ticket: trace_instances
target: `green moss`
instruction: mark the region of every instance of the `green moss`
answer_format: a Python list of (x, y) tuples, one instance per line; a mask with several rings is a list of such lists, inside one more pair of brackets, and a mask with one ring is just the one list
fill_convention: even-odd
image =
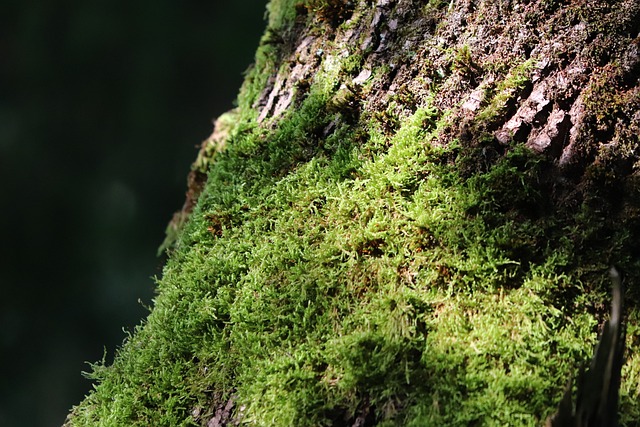
[(336, 26), (346, 20), (350, 16), (354, 9), (354, 3), (350, 1), (340, 0), (308, 0), (306, 5), (307, 9), (321, 21), (331, 24), (332, 26)]
[[(435, 147), (429, 144), (444, 123), (440, 112), (426, 106), (420, 109), (383, 145), (373, 123), (368, 140), (358, 145), (357, 128), (343, 125), (324, 138), (321, 131), (332, 117), (327, 111), (328, 94), (315, 92), (272, 132), (257, 128), (234, 135), (211, 168), (207, 187), (161, 278), (153, 312), (119, 352), (113, 367), (93, 366), (96, 389), (76, 411), (71, 425), (193, 425), (192, 408), (205, 406), (213, 391), (228, 396), (233, 390), (246, 422), (268, 426), (310, 426), (342, 424), (369, 405), (378, 425), (467, 425), (471, 423), (536, 426), (555, 404), (568, 377), (590, 353), (595, 339), (596, 317), (572, 304), (591, 305), (588, 294), (576, 300), (575, 295), (589, 287), (578, 279), (587, 248), (565, 239), (578, 234), (566, 230), (582, 220), (569, 214), (561, 225), (545, 212), (526, 213), (541, 198), (541, 161), (523, 147), (515, 147), (487, 172), (462, 177), (455, 165), (442, 161), (449, 156), (463, 156), (464, 149)], [(629, 399), (623, 396), (623, 403), (637, 411)]]
[(479, 72), (478, 66), (473, 60), (470, 49), (468, 45), (462, 45), (456, 52), (452, 61), (452, 70), (453, 70), (465, 76), (472, 77)]
[(450, 1), (446, 0), (429, 0), (427, 4), (423, 6), (423, 14), (428, 17), (434, 14), (433, 13), (444, 9), (450, 6)]
[[(252, 107), (277, 63), (277, 48), (264, 43), (239, 98), (240, 113), (223, 150), (208, 165), (208, 183), (183, 230), (159, 281), (152, 313), (119, 350), (112, 366), (91, 365), (95, 389), (72, 413), (68, 426), (175, 426), (206, 425), (218, 405), (233, 397), (237, 417), (258, 426), (316, 426), (349, 425), (365, 413), (378, 426), (460, 425), (539, 425), (557, 404), (566, 383), (591, 354), (608, 293), (605, 273), (610, 263), (617, 263), (634, 279), (640, 278), (640, 266), (634, 254), (639, 235), (632, 216), (621, 223), (606, 195), (597, 192), (571, 209), (550, 201), (549, 162), (520, 145), (509, 146), (499, 160), (478, 166), (483, 149), (454, 142), (444, 148), (432, 143), (448, 124), (447, 114), (425, 103), (408, 118), (396, 117), (392, 133), (382, 116), (348, 120), (342, 108), (336, 108), (336, 76), (357, 71), (350, 62), (325, 64), (302, 103), (270, 127), (255, 125)], [(630, 426), (638, 416), (639, 314), (633, 303), (629, 311), (629, 351), (621, 388), (623, 419)], [(507, 99), (527, 84), (531, 63), (525, 61), (497, 84), (478, 120), (490, 121), (504, 110)], [(270, 25), (282, 28), (295, 4), (273, 1), (270, 12), (282, 14)]]
[(516, 93), (526, 87), (531, 79), (530, 73), (534, 65), (534, 59), (529, 59), (514, 66), (506, 77), (496, 82), (496, 84), (486, 88), (485, 98), (489, 102), (478, 113), (475, 119), (477, 123), (489, 123), (496, 118), (504, 114), (508, 107), (508, 101), (515, 99)]
[[(620, 64), (610, 64), (597, 70), (591, 76), (590, 83), (583, 94), (583, 101), (588, 119), (588, 124), (593, 130), (596, 137), (603, 140), (611, 137), (615, 132), (615, 128), (618, 123), (628, 124), (640, 104), (640, 92), (635, 88), (629, 88), (625, 80), (629, 78)], [(635, 151), (637, 135), (634, 131), (629, 134), (620, 135), (623, 140), (618, 142), (621, 146), (618, 150), (630, 152)], [(617, 153), (627, 157), (624, 153)]]
[(305, 4), (305, 1), (295, 0), (272, 0), (267, 4), (268, 18), (269, 16), (268, 24), (268, 28), (275, 32), (282, 32), (288, 30), (293, 23), (298, 13), (298, 9), (296, 5), (301, 3)]
[(354, 77), (360, 72), (363, 64), (364, 60), (363, 56), (359, 54), (351, 54), (343, 61), (342, 66), (342, 72), (347, 75)]

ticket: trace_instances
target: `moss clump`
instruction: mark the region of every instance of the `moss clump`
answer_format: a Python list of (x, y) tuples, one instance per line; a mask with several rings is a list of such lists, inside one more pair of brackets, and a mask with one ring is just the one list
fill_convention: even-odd
[[(254, 106), (278, 63), (281, 48), (265, 41), (239, 98), (239, 110), (223, 151), (208, 163), (208, 181), (188, 222), (184, 225), (159, 282), (153, 311), (119, 351), (112, 366), (92, 365), (95, 390), (72, 412), (68, 426), (179, 426), (206, 425), (220, 408), (229, 405), (234, 419), (260, 426), (322, 426), (363, 424), (389, 426), (457, 425), (539, 425), (553, 411), (567, 381), (591, 355), (608, 295), (606, 275), (610, 262), (618, 264), (634, 280), (639, 278), (637, 215), (620, 213), (635, 206), (625, 193), (617, 203), (607, 191), (595, 191), (603, 181), (594, 168), (591, 195), (568, 205), (553, 197), (552, 162), (517, 144), (503, 146), (500, 155), (487, 160), (485, 148), (455, 140), (444, 146), (438, 143), (445, 129), (452, 128), (451, 115), (434, 107), (429, 99), (414, 106), (410, 117), (395, 115), (393, 130), (380, 114), (350, 114), (351, 97), (342, 103), (336, 76), (355, 73), (361, 60), (336, 61), (321, 68), (298, 106), (268, 125), (257, 125)], [(629, 352), (621, 390), (622, 422), (631, 425), (640, 415), (637, 378), (640, 344), (637, 303), (632, 297), (628, 317)], [(477, 120), (489, 123), (504, 112), (508, 101), (527, 84), (530, 62), (525, 62), (496, 84)], [(272, 2), (271, 11), (281, 7), (283, 16), (270, 22), (273, 28), (284, 28), (296, 13), (294, 2)], [(605, 178), (626, 188), (640, 188), (623, 174)], [(444, 2), (429, 2), (440, 9)]]
[(480, 110), (475, 118), (477, 123), (490, 125), (493, 120), (504, 115), (508, 115), (509, 109), (513, 109), (514, 105), (509, 105), (516, 97), (517, 93), (525, 88), (530, 82), (531, 77), (530, 72), (534, 65), (534, 60), (531, 59), (521, 62), (510, 70), (506, 77), (487, 87), (484, 99), (488, 100), (487, 104)]
[[(596, 318), (583, 308), (596, 304), (587, 290), (607, 291), (598, 284), (579, 280), (587, 260), (595, 271), (610, 260), (594, 261), (588, 254), (591, 249), (570, 227), (580, 227), (581, 213), (560, 215), (550, 210), (530, 210), (542, 197), (542, 160), (518, 145), (487, 171), (461, 177), (456, 163), (469, 153), (454, 144), (443, 149), (430, 145), (447, 118), (425, 105), (406, 121), (380, 152), (369, 146), (384, 138), (370, 122), (366, 139), (358, 126), (340, 125), (327, 137), (321, 132), (333, 117), (327, 112), (328, 94), (314, 93), (273, 131), (241, 124), (210, 170), (208, 184), (161, 278), (153, 312), (119, 352), (113, 367), (93, 366), (97, 388), (75, 412), (70, 425), (194, 425), (193, 408), (206, 408), (214, 391), (220, 396), (234, 394), (243, 420), (260, 425), (340, 425), (354, 420), (365, 408), (378, 425), (467, 425), (473, 422), (535, 426), (552, 410), (567, 378), (590, 353), (595, 339)], [(627, 384), (621, 402), (636, 412)], [(625, 259), (623, 247), (612, 248), (611, 260)]]
[(308, 0), (306, 6), (308, 10), (316, 16), (317, 16), (320, 21), (328, 23), (334, 27), (345, 21), (353, 12), (354, 8), (354, 2), (342, 0)]

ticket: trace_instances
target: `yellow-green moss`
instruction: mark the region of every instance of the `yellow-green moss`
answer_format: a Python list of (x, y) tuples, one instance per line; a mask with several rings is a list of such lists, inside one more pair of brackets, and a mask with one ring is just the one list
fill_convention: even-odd
[[(213, 390), (225, 396), (235, 394), (245, 421), (264, 426), (311, 426), (339, 424), (369, 404), (379, 425), (467, 425), (474, 422), (508, 425), (538, 425), (554, 406), (567, 379), (591, 353), (597, 323), (588, 310), (591, 290), (604, 291), (600, 283), (582, 283), (577, 279), (587, 260), (595, 270), (624, 257), (624, 247), (612, 248), (611, 259), (596, 260), (587, 252), (594, 248), (575, 243), (580, 216), (543, 210), (532, 214), (529, 208), (542, 197), (540, 158), (518, 146), (487, 172), (462, 178), (454, 166), (440, 161), (457, 148), (434, 148), (430, 143), (440, 129), (441, 112), (425, 106), (417, 111), (386, 144), (388, 150), (366, 157), (367, 143), (357, 145), (353, 127), (343, 125), (326, 138), (319, 132), (329, 120), (326, 94), (315, 93), (271, 133), (259, 129), (234, 137), (212, 166), (207, 187), (164, 272), (152, 313), (118, 354), (113, 367), (95, 366), (96, 391), (76, 410), (71, 425), (193, 425), (192, 408), (204, 407)], [(639, 410), (632, 400), (626, 376), (622, 402), (633, 413)]]
[(485, 88), (486, 90), (485, 99), (488, 100), (487, 105), (482, 108), (475, 117), (476, 123), (489, 123), (494, 119), (504, 113), (508, 101), (514, 99), (517, 91), (522, 90), (531, 79), (530, 74), (533, 68), (534, 62), (533, 58), (520, 63), (513, 67), (505, 77), (489, 87)]
[[(448, 125), (449, 115), (428, 104), (418, 105), (412, 117), (398, 120), (398, 131), (388, 136), (375, 114), (354, 121), (335, 105), (337, 86), (332, 78), (356, 71), (357, 60), (338, 62), (320, 72), (299, 108), (287, 112), (272, 128), (256, 126), (253, 106), (274, 67), (277, 48), (265, 43), (239, 97), (240, 114), (223, 151), (209, 165), (207, 185), (162, 274), (152, 312), (118, 352), (113, 365), (94, 364), (89, 377), (96, 381), (95, 390), (72, 413), (68, 426), (186, 426), (204, 424), (213, 416), (211, 405), (234, 398), (236, 415), (247, 423), (262, 426), (344, 426), (366, 411), (377, 426), (473, 425), (539, 426), (556, 405), (565, 385), (591, 353), (597, 336), (598, 312), (608, 303), (606, 273), (610, 263), (617, 263), (634, 280), (640, 278), (640, 265), (634, 253), (639, 234), (632, 217), (620, 220), (607, 194), (594, 193), (574, 210), (550, 200), (549, 162), (520, 145), (507, 146), (501, 158), (482, 167), (464, 167), (481, 159), (481, 149), (455, 141), (444, 147), (432, 143)], [(635, 304), (629, 310), (629, 350), (621, 391), (622, 422), (629, 426), (640, 417), (638, 394), (639, 315)], [(525, 61), (499, 82), (478, 120), (490, 121), (501, 112), (507, 99), (527, 82), (531, 63)], [(294, 2), (282, 1), (271, 4), (271, 27), (282, 28), (291, 18)]]

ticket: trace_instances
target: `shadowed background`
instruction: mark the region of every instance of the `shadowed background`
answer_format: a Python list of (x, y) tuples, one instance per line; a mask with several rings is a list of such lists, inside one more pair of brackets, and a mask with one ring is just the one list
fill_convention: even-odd
[(231, 107), (264, 28), (265, 1), (79, 0), (63, 1), (5, 0), (0, 17), (0, 219), (2, 226), (0, 273), (0, 426), (60, 426), (71, 406), (78, 403), (92, 386), (79, 372), (89, 369), (85, 361), (111, 360), (127, 331), (131, 331), (146, 315), (154, 293), (152, 276), (161, 274), (163, 260), (154, 256), (173, 212), (183, 205), (187, 174), (200, 142), (212, 132), (211, 120)]

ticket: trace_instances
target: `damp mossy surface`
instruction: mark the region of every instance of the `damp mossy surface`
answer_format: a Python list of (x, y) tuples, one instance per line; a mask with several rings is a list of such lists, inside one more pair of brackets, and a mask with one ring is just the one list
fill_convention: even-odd
[[(71, 413), (68, 426), (205, 426), (219, 402), (233, 401), (236, 418), (243, 424), (262, 426), (342, 426), (360, 416), (379, 426), (492, 425), (537, 426), (553, 411), (568, 381), (591, 356), (609, 299), (608, 266), (614, 262), (636, 279), (640, 274), (640, 265), (634, 257), (636, 222), (614, 215), (606, 188), (575, 208), (558, 205), (549, 199), (548, 161), (517, 142), (506, 146), (499, 160), (487, 161), (486, 150), (455, 140), (443, 146), (436, 141), (451, 121), (449, 114), (423, 101), (409, 117), (397, 118), (397, 130), (389, 133), (376, 115), (364, 115), (354, 120), (343, 106), (336, 107), (335, 67), (318, 74), (302, 103), (268, 125), (256, 124), (255, 102), (275, 65), (273, 44), (264, 43), (239, 97), (239, 115), (221, 153), (210, 163), (206, 186), (170, 253), (150, 315), (126, 341), (109, 367), (96, 362), (88, 376), (95, 380), (95, 390)], [(622, 425), (640, 419), (640, 335), (638, 310), (633, 300), (627, 311), (627, 355), (621, 390)], [(492, 121), (506, 100), (500, 96), (523, 84), (531, 64), (523, 60), (497, 88), (484, 113)], [(280, 32), (292, 18), (295, 2), (272, 2), (271, 27)], [(616, 181), (632, 195), (640, 192), (634, 181)], [(361, 61), (345, 58), (343, 70)], [(594, 171), (594, 189), (602, 183)]]

